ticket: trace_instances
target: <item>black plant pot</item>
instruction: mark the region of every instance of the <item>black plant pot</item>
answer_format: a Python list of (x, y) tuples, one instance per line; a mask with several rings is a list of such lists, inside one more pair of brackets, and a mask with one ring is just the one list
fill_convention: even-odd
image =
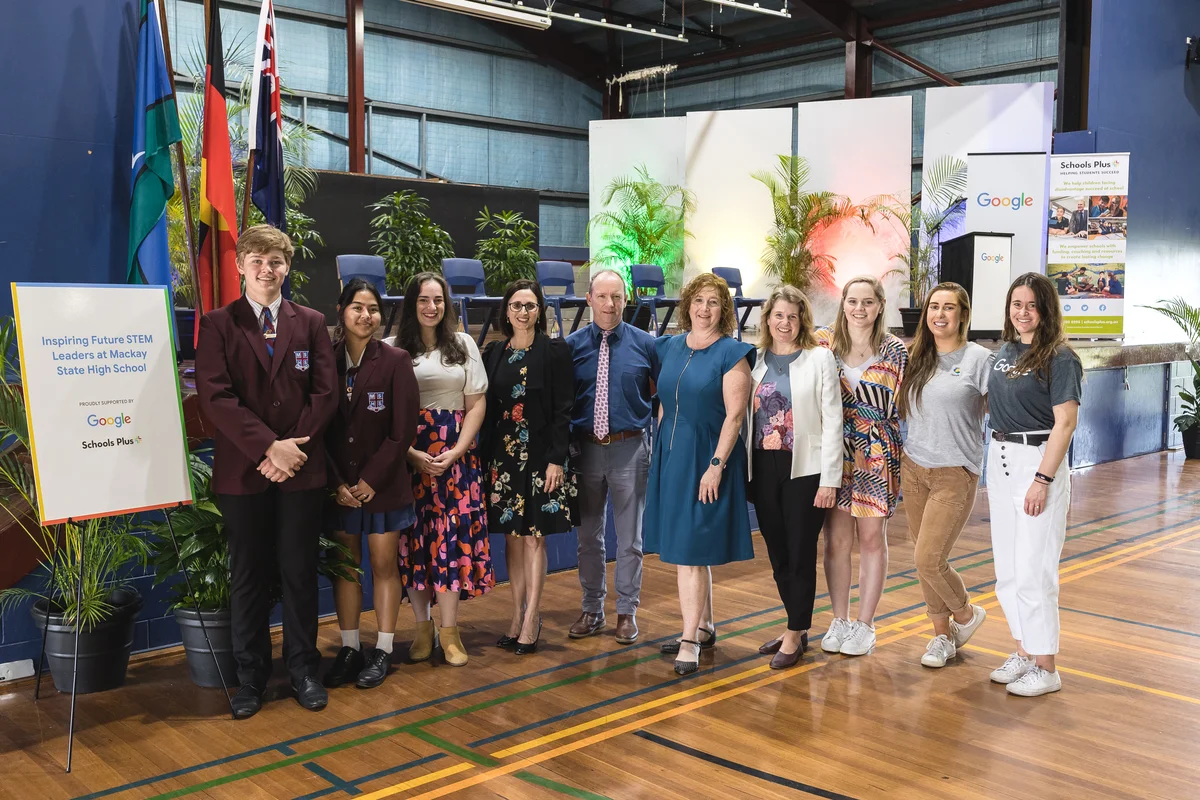
[(922, 308), (900, 308), (899, 311), (901, 316), (904, 335), (907, 337), (912, 337), (916, 335), (917, 329), (920, 319)]
[(195, 309), (175, 306), (174, 311), (177, 341), (177, 354), (180, 360), (195, 359), (194, 337)]
[[(193, 609), (175, 609), (174, 614), (180, 629), (192, 681), (199, 686), (209, 688), (222, 687), (221, 678), (222, 674), (227, 685), (236, 685), (236, 662), (234, 658), (231, 634), (231, 615), (229, 611), (203, 611), (199, 614)], [(204, 635), (206, 630), (212, 646), (212, 653)], [(203, 616), (204, 628), (200, 626), (200, 616)], [(219, 663), (220, 673), (216, 670)]]
[[(113, 592), (110, 601), (116, 606), (112, 617), (91, 628), (80, 630), (77, 693), (84, 694), (104, 691), (123, 686), (133, 642), (134, 624), (143, 602), (137, 591), (120, 589)], [(30, 611), (39, 629), (48, 629), (46, 641), (46, 655), (54, 683), (59, 692), (71, 693), (75, 647), (75, 627), (73, 622), (64, 621), (62, 611), (56, 607), (48, 614), (46, 600), (38, 600)]]
[(1194, 425), (1186, 431), (1181, 432), (1185, 456), (1186, 459), (1200, 459), (1200, 426)]

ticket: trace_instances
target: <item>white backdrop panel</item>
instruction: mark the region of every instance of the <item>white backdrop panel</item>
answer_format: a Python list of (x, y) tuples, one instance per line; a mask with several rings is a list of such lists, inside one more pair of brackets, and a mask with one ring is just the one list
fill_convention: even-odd
[(688, 112), (686, 119), (686, 186), (695, 195), (696, 208), (688, 227), (694, 237), (686, 245), (688, 260), (684, 280), (715, 267), (735, 267), (741, 270), (744, 295), (764, 297), (768, 287), (762, 274), (761, 257), (773, 219), (769, 190), (750, 176), (758, 170), (775, 170), (778, 154), (791, 154), (792, 130), (792, 109), (787, 109)]
[(685, 180), (685, 139), (686, 119), (682, 117), (661, 117), (657, 118), (594, 121), (589, 123), (589, 219), (604, 209), (600, 205), (605, 187), (616, 177), (633, 175), (636, 167), (645, 164), (652, 178), (662, 183), (683, 185)]
[[(798, 155), (807, 159), (810, 171), (809, 191), (834, 191), (857, 203), (879, 196), (890, 196), (907, 203), (911, 192), (912, 98), (907, 96), (799, 103), (798, 110)], [(836, 258), (837, 293), (849, 278), (865, 273), (879, 276), (903, 263), (892, 256), (906, 247), (904, 234), (887, 221), (875, 219), (874, 231), (859, 223), (841, 223), (818, 239), (819, 250)], [(832, 323), (840, 295), (830, 290), (810, 291), (818, 324)], [(900, 325), (898, 310), (903, 279), (898, 276), (887, 281), (888, 299), (887, 324)]]

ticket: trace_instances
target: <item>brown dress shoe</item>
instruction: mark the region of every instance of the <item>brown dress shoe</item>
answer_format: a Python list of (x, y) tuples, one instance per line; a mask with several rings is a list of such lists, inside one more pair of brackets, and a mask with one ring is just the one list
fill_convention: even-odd
[(769, 663), (769, 667), (774, 670), (780, 670), (793, 667), (801, 661), (804, 651), (804, 647), (799, 647), (794, 653), (786, 654), (781, 651), (776, 652)]
[(638, 639), (639, 633), (634, 615), (630, 614), (619, 614), (615, 635), (616, 641), (621, 644), (632, 644)]
[(574, 639), (585, 638), (602, 631), (605, 625), (605, 617), (603, 613), (597, 613), (583, 612), (579, 618), (570, 628), (568, 634), (570, 638)]

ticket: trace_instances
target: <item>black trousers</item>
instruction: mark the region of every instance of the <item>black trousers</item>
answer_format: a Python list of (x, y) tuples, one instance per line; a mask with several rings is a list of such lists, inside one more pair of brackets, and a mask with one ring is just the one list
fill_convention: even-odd
[(816, 584), (817, 542), (827, 509), (814, 507), (813, 503), (819, 487), (820, 475), (812, 475), (791, 479), (792, 452), (754, 449), (753, 454), (753, 478), (750, 489), (761, 532), (765, 541), (780, 597), (788, 616), (788, 631), (803, 631), (811, 628)]
[(231, 637), (240, 683), (265, 687), (273, 668), (269, 620), (272, 607), (272, 588), (278, 580), (282, 588), (283, 624), (283, 658), (294, 685), (307, 676), (316, 676), (321, 656), (317, 647), (318, 589), (317, 579), (318, 545), (326, 489), (286, 492), (273, 485), (268, 491), (247, 495), (218, 495), (217, 503), (223, 517), (229, 542), (231, 566)]

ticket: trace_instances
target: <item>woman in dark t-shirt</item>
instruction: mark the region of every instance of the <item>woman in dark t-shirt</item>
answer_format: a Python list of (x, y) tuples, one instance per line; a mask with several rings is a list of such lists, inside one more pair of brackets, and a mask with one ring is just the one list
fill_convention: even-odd
[(987, 476), (997, 596), (1018, 648), (990, 676), (994, 682), (1006, 684), (1009, 694), (1036, 696), (1061, 690), (1061, 681), (1054, 665), (1059, 642), (1058, 565), (1065, 538), (1066, 518), (1070, 503), (1069, 468), (1066, 456), (1076, 425), (1082, 390), (1082, 365), (1066, 342), (1055, 284), (1041, 274), (1027, 273), (1017, 278), (1008, 291), (1002, 344), (989, 379), (988, 391), (993, 441), (988, 451)]

